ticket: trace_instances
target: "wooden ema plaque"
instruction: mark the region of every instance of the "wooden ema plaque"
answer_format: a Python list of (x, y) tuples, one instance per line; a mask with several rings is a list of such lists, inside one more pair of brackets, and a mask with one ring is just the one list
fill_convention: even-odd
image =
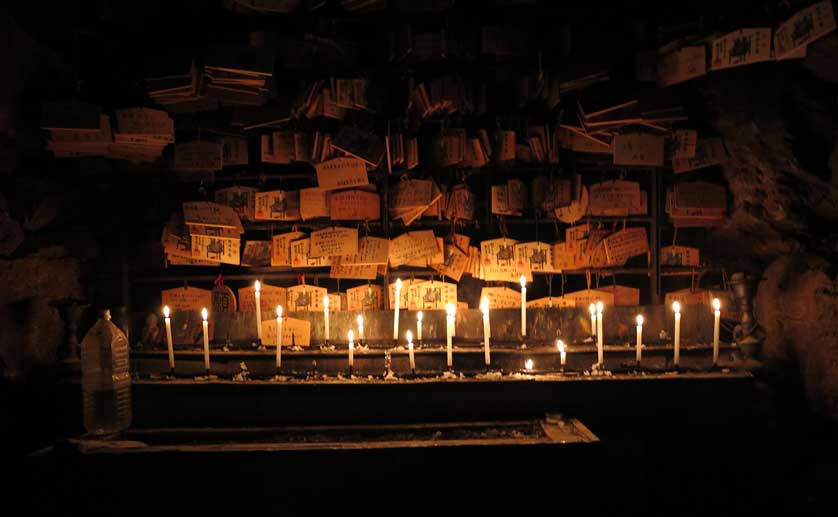
[(241, 265), (248, 267), (265, 267), (270, 265), (272, 254), (272, 241), (246, 241), (242, 254)]
[(269, 220), (292, 221), (300, 219), (300, 195), (299, 191), (288, 191), (276, 190), (278, 191), (260, 192), (256, 194), (255, 218), (258, 220)]
[(271, 267), (291, 266), (291, 242), (305, 237), (304, 232), (294, 231), (273, 236), (272, 241)]
[(325, 161), (320, 163), (315, 166), (318, 185), (322, 190), (332, 190), (348, 188), (366, 185), (369, 183), (365, 162), (356, 158), (348, 157), (341, 157)]
[(771, 47), (771, 27), (757, 28), (740, 29), (717, 38), (713, 39), (711, 47), (711, 70), (718, 70), (772, 60)]
[(210, 290), (185, 286), (161, 291), (162, 305), (169, 306), (171, 311), (175, 312), (180, 311), (191, 311), (199, 313), (204, 308), (210, 309), (212, 305), (212, 298)]
[(291, 242), (291, 249), (290, 253), (291, 259), (291, 268), (326, 267), (331, 265), (331, 258), (326, 256), (317, 258), (310, 256), (310, 238), (296, 240)]
[(674, 246), (670, 246), (662, 247), (660, 251), (660, 264), (663, 266), (698, 266), (700, 262), (699, 257), (699, 248), (672, 245)]
[(613, 295), (615, 306), (640, 306), (640, 293), (639, 289), (631, 287), (619, 285), (610, 285), (608, 286), (600, 286), (597, 290), (610, 293)]
[(457, 282), (459, 282), (468, 265), (469, 257), (456, 246), (452, 244), (444, 244), (444, 261), (440, 264), (431, 264), (432, 268)]
[(352, 288), (346, 290), (347, 298), (347, 311), (360, 311), (383, 310), (382, 286), (369, 284)]
[[(275, 315), (276, 305), (282, 306), (284, 310), (287, 310), (287, 291), (285, 288), (269, 285), (262, 283), (260, 293), (260, 305), (263, 313), (268, 312)], [(253, 285), (238, 289), (238, 296), (239, 312), (255, 312), (256, 308), (255, 303), (255, 289)]]
[(825, 0), (798, 12), (778, 27), (774, 34), (774, 47), (777, 58), (781, 58), (787, 54), (807, 45), (834, 30), (836, 26), (832, 3), (830, 0)]
[[(412, 279), (402, 279), (402, 284), (400, 300), (400, 309), (408, 309), (411, 305), (415, 307), (416, 303), (411, 303), (409, 286), (415, 283), (420, 283), (422, 280)], [(388, 285), (389, 294), (388, 298), (389, 302), (389, 310), (395, 310), (395, 290), (396, 282), (393, 282)]]
[(412, 282), (407, 288), (409, 292), (408, 301), (408, 310), (444, 310), (447, 304), (457, 304), (457, 285), (452, 283), (447, 283), (436, 280)]
[(580, 127), (561, 125), (557, 131), (557, 136), (560, 147), (577, 152), (600, 154), (612, 154), (612, 146), (610, 142), (593, 137), (589, 135)]
[(390, 241), (388, 254), (391, 267), (398, 267), (409, 262), (435, 255), (438, 251), (438, 247), (436, 238), (432, 230), (424, 230), (405, 233)]
[(631, 257), (648, 252), (648, 242), (645, 227), (634, 227), (616, 232), (603, 239), (603, 243), (608, 263), (611, 264), (623, 264)]
[(519, 270), (529, 269), (534, 272), (536, 271), (543, 272), (551, 272), (555, 271), (553, 264), (553, 246), (543, 242), (529, 242), (516, 244), (514, 248)]
[(665, 151), (667, 158), (672, 160), (679, 159), (691, 158), (695, 156), (697, 145), (697, 132), (694, 130), (674, 130), (665, 142)]
[(712, 138), (710, 139), (699, 139), (696, 143), (695, 152), (693, 156), (674, 157), (672, 162), (673, 170), (677, 174), (712, 166), (724, 164), (728, 162), (728, 156), (722, 140), (719, 138)]
[(667, 307), (671, 307), (674, 301), (678, 301), (682, 306), (691, 305), (705, 305), (710, 306), (712, 302), (711, 293), (705, 289), (694, 289), (695, 290), (688, 288), (666, 293), (665, 298), (665, 304)]
[[(302, 347), (306, 347), (310, 346), (311, 329), (311, 322), (307, 320), (297, 319), (283, 315), (282, 322), (283, 347), (290, 347), (295, 346)], [(274, 317), (262, 321), (262, 343), (266, 346), (276, 347), (278, 342), (277, 337), (277, 319)]]
[(240, 264), (241, 245), (239, 232), (235, 229), (198, 225), (190, 225), (189, 230), (191, 238), (191, 244), (192, 258), (212, 261), (236, 265)]
[(589, 210), (589, 192), (586, 186), (580, 186), (580, 192), (579, 199), (573, 201), (568, 205), (564, 207), (559, 207), (554, 210), (555, 216), (561, 221), (569, 224), (573, 224), (580, 220)]
[(481, 301), (485, 296), (489, 301), (489, 305), (490, 309), (512, 308), (520, 308), (521, 302), (521, 296), (520, 292), (507, 287), (483, 287), (481, 291)]
[(475, 216), (475, 197), (473, 193), (469, 191), (465, 185), (456, 185), (448, 195), (445, 212), (447, 220), (473, 220)]
[(206, 202), (183, 202), (184, 223), (191, 225), (196, 225), (234, 229), (240, 234), (244, 232), (243, 227), (237, 214), (231, 207), (216, 203)]
[(524, 265), (520, 270), (516, 259), (514, 249), (518, 241), (506, 238), (481, 241), (480, 255), (483, 279), (490, 281), (499, 281), (518, 282), (521, 275), (524, 275), (528, 282), (532, 282), (532, 271)]
[(613, 164), (618, 165), (655, 166), (663, 166), (664, 162), (664, 141), (663, 136), (639, 133), (617, 134), (613, 140)]
[(635, 182), (619, 180), (610, 180), (590, 185), (590, 203), (589, 207), (591, 215), (607, 215), (616, 216), (637, 213), (641, 211), (641, 193), (639, 183)]
[(589, 307), (591, 303), (595, 304), (600, 301), (607, 307), (610, 306), (615, 306), (614, 293), (600, 289), (589, 289), (564, 294), (564, 297), (569, 300), (572, 300), (576, 307), (581, 307), (585, 308)]
[(255, 202), (258, 189), (250, 187), (233, 186), (228, 188), (220, 189), (215, 192), (215, 202), (222, 205), (230, 206), (241, 219), (250, 220), (255, 220)]
[(529, 308), (571, 308), (576, 307), (575, 300), (569, 299), (565, 297), (546, 297), (528, 301), (526, 305)]
[(314, 258), (327, 257), (331, 257), (354, 254), (358, 252), (358, 228), (329, 227), (318, 231), (312, 232), (310, 236), (310, 257)]
[(329, 217), (329, 210), (327, 202), (327, 191), (317, 188), (300, 189), (300, 215), (302, 220), (308, 220)]
[(206, 141), (195, 141), (175, 145), (174, 169), (184, 171), (217, 171), (222, 169), (222, 146), (220, 142)]
[(327, 289), (309, 285), (298, 285), (287, 288), (287, 303), (289, 312), (323, 312), (323, 298), (327, 293)]
[(330, 278), (355, 279), (360, 279), (373, 280), (377, 277), (379, 265), (373, 265), (343, 264), (341, 257), (333, 257), (329, 274)]
[(237, 308), (237, 303), (235, 295), (231, 289), (227, 286), (222, 284), (218, 284), (211, 290), (212, 300), (212, 307), (211, 312), (215, 314), (236, 312)]
[(657, 68), (658, 74), (658, 83), (661, 88), (679, 83), (705, 75), (706, 71), (705, 49), (703, 45), (686, 47), (659, 56)]
[(341, 265), (385, 265), (388, 263), (390, 240), (383, 238), (365, 236), (358, 239), (358, 252), (354, 254), (340, 256), (340, 261)]
[(328, 194), (329, 216), (332, 220), (359, 221), (368, 221), (379, 220), (381, 216), (380, 197), (378, 193), (357, 189), (338, 192), (333, 192)]

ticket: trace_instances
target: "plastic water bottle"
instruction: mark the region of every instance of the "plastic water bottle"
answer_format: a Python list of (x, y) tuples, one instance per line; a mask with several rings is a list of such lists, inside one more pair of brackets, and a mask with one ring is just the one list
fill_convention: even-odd
[(131, 397), (131, 383), (129, 371), (128, 341), (124, 333), (110, 321), (110, 312), (106, 310), (103, 315), (88, 332), (81, 343), (83, 406), (84, 425), (88, 433), (98, 435), (114, 434), (127, 429), (130, 425), (132, 416)]

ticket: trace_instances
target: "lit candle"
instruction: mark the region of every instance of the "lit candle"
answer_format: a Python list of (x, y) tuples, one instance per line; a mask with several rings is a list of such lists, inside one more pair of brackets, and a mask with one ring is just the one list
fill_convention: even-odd
[(411, 371), (415, 372), (415, 360), (414, 356), (413, 335), (409, 329), (406, 333), (406, 338), (408, 342), (408, 347), (409, 359)]
[(480, 308), (483, 315), (484, 348), (484, 355), (485, 363), (487, 367), (490, 365), (490, 349), (489, 345), (490, 339), (489, 305), (489, 301), (487, 297), (483, 297), (481, 301)]
[(262, 339), (261, 311), (260, 297), (260, 293), (261, 285), (257, 279), (254, 284), (254, 290), (255, 302), (256, 314), (257, 336), (261, 345)]
[(673, 362), (676, 367), (679, 365), (680, 355), (680, 321), (681, 317), (680, 310), (680, 305), (678, 301), (672, 303), (672, 308), (674, 312), (675, 321), (674, 334), (674, 358)]
[(327, 344), (330, 338), (329, 329), (329, 299), (328, 295), (324, 295), (323, 299), (324, 315), (324, 340)]
[(395, 299), (394, 322), (393, 337), (394, 341), (398, 341), (399, 317), (400, 303), (402, 282), (400, 278), (396, 280), (395, 289)]
[(557, 347), (559, 351), (560, 355), (560, 364), (562, 368), (563, 370), (566, 364), (566, 353), (565, 346), (562, 340), (558, 338), (557, 343)]
[(354, 364), (354, 332), (350, 329), (348, 332), (348, 364), (350, 371), (350, 375)]
[(359, 313), (356, 319), (357, 322), (358, 336), (359, 343), (363, 341), (364, 337), (364, 320), (362, 315), (360, 314)]
[(636, 328), (636, 361), (638, 365), (640, 364), (642, 355), (641, 348), (642, 350), (642, 333), (644, 318), (642, 315), (637, 315), (636, 320), (637, 325)]
[(417, 316), (417, 341), (421, 343), (422, 339), (422, 331), (423, 313), (422, 311), (418, 311)]
[(526, 321), (526, 277), (522, 274), (519, 279), (521, 286), (521, 335), (525, 338), (527, 334)]
[(530, 371), (532, 371), (534, 364), (532, 359), (526, 359), (525, 364), (525, 370), (529, 372)]
[(714, 314), (714, 323), (713, 346), (713, 365), (717, 367), (719, 355), (719, 341), (720, 319), (720, 301), (718, 298), (714, 298), (712, 304), (713, 302)]
[(175, 365), (173, 347), (173, 343), (171, 327), (170, 310), (168, 306), (164, 306), (163, 310), (166, 333), (167, 343), (169, 362), (170, 369), (174, 372)]
[(276, 321), (277, 332), (276, 343), (276, 367), (278, 371), (281, 366), (281, 358), (282, 336), (282, 317), (283, 309), (280, 305), (276, 305), (276, 312), (277, 316)]
[(202, 308), (203, 328), (203, 333), (204, 355), (204, 359), (205, 369), (208, 375), (210, 371), (210, 356), (209, 351), (208, 328), (208, 313), (206, 308)]
[(596, 312), (596, 308), (595, 304), (591, 303), (589, 307), (591, 318), (591, 335), (596, 337), (597, 333), (597, 325)]
[(603, 302), (599, 301), (596, 303), (596, 307), (597, 315), (596, 313), (597, 325), (597, 343), (598, 361), (599, 365), (604, 365), (603, 338), (603, 311), (604, 307)]
[(455, 305), (450, 303), (446, 305), (446, 311), (447, 315), (446, 320), (447, 324), (446, 327), (447, 349), (447, 364), (448, 368), (452, 368), (452, 341), (454, 329), (456, 309)]

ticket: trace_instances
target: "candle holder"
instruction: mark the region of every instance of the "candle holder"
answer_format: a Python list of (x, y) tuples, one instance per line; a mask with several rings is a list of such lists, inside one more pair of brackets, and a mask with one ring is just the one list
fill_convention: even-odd
[(78, 335), (78, 328), (79, 320), (83, 314), (90, 305), (84, 299), (68, 298), (52, 301), (49, 304), (57, 309), (61, 318), (65, 325), (65, 339), (62, 364), (65, 370), (69, 373), (76, 373), (80, 374), (80, 357)]

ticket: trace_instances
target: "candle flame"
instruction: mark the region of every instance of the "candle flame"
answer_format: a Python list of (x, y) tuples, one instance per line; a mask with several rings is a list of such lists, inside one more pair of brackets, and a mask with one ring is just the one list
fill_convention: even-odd
[(522, 289), (526, 287), (526, 277), (523, 275), (521, 275), (519, 279)]
[(714, 310), (719, 311), (720, 309), (721, 304), (719, 299), (718, 298), (714, 298), (712, 303), (714, 308)]
[(589, 310), (592, 316), (595, 315), (596, 311), (596, 307), (595, 304), (591, 303), (589, 307)]
[(323, 305), (325, 309), (328, 309), (329, 305), (329, 297), (328, 295), (324, 295), (323, 300)]
[(596, 309), (598, 313), (602, 313), (604, 308), (604, 306), (603, 302), (599, 301), (597, 301), (596, 305)]
[(527, 371), (531, 371), (533, 368), (533, 360), (531, 359), (527, 359), (525, 362), (525, 368)]
[(673, 310), (676, 314), (681, 312), (680, 311), (681, 307), (679, 302), (678, 301), (674, 301), (676, 302), (673, 302), (672, 307)]
[(364, 320), (362, 315), (360, 314), (358, 314), (356, 319), (358, 327), (363, 327)]
[(400, 291), (402, 286), (402, 282), (400, 278), (396, 279), (395, 288), (397, 291)]
[(168, 306), (166, 304), (163, 309), (163, 313), (165, 318), (169, 318), (170, 314), (170, 310)]
[(408, 342), (408, 344), (412, 344), (413, 338), (413, 334), (409, 329), (406, 333), (406, 338)]
[(420, 310), (417, 314), (417, 320), (420, 322), (424, 321), (423, 320), (423, 312), (421, 311)]
[(488, 316), (489, 308), (489, 300), (488, 298), (484, 296), (481, 300), (480, 306), (480, 310), (481, 310), (484, 316)]
[(448, 316), (453, 317), (454, 317), (456, 312), (456, 308), (454, 304), (446, 304), (446, 312)]
[(256, 293), (260, 292), (261, 286), (260, 282), (257, 279), (254, 284), (254, 288)]
[(564, 342), (560, 339), (558, 339), (557, 342), (557, 347), (560, 353), (566, 352), (565, 351), (565, 347)]
[(208, 317), (208, 312), (206, 308), (203, 308), (201, 312), (203, 320), (206, 321), (207, 321)]
[(281, 305), (277, 305), (276, 307), (276, 311), (277, 317), (281, 319), (283, 313), (283, 309)]
[(638, 326), (642, 326), (644, 322), (644, 318), (643, 315), (638, 314), (636, 318), (636, 321)]
[(348, 339), (349, 343), (352, 343), (354, 340), (354, 334), (353, 330), (350, 329), (348, 332)]

